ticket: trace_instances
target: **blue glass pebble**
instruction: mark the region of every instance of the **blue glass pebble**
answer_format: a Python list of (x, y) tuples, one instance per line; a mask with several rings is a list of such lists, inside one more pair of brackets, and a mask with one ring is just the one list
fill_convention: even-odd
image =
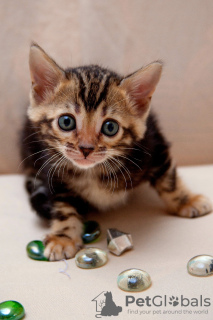
[(95, 221), (91, 221), (86, 221), (84, 224), (84, 231), (82, 237), (83, 241), (85, 244), (93, 242), (100, 236), (100, 232), (101, 233), (99, 224)]

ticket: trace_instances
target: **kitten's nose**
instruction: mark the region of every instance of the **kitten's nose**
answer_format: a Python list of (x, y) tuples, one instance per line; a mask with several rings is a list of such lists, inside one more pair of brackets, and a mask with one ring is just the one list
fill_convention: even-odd
[(80, 151), (82, 152), (85, 158), (86, 160), (86, 158), (94, 149), (94, 147), (89, 147), (79, 146)]

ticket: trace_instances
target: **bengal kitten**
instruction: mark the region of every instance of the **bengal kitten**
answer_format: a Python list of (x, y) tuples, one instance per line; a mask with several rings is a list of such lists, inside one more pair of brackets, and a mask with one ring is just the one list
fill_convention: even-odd
[(154, 62), (127, 76), (123, 77), (114, 72), (95, 65), (63, 69), (36, 44), (31, 45), (29, 61), (32, 84), (27, 118), (22, 137), (22, 153), (24, 168), (27, 174), (26, 186), (30, 196), (31, 205), (39, 215), (51, 220), (51, 232), (45, 238), (45, 256), (51, 260), (59, 260), (65, 258), (72, 258), (83, 244), (81, 238), (83, 227), (82, 216), (91, 206), (100, 210), (105, 210), (116, 206), (126, 201), (131, 190), (145, 181), (149, 181), (165, 202), (169, 211), (183, 217), (191, 218), (201, 216), (211, 211), (211, 205), (208, 199), (201, 195), (194, 195), (186, 188), (177, 174), (176, 168), (171, 159), (168, 143), (160, 131), (154, 115), (150, 111), (150, 103), (152, 95), (160, 78), (163, 64), (159, 61)]

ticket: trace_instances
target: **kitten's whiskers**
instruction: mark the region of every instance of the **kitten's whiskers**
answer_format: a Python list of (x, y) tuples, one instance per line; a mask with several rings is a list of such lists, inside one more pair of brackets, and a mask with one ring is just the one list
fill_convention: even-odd
[(138, 167), (141, 172), (142, 170), (139, 165), (138, 165), (132, 160), (127, 157), (123, 156), (124, 155), (120, 155), (117, 157), (121, 157), (128, 160), (134, 164), (134, 165)]
[(55, 172), (58, 167), (59, 165), (60, 167), (61, 161), (62, 163), (64, 159), (63, 158), (63, 154), (52, 166), (52, 170), (50, 170), (50, 174), (49, 175), (48, 180), (50, 180), (50, 191), (53, 192), (51, 191), (55, 192), (54, 187), (53, 189), (53, 184), (52, 182), (54, 175)]
[(44, 162), (44, 163), (38, 171), (35, 177), (34, 182), (34, 187), (36, 183), (37, 176), (39, 176), (39, 175), (46, 165), (50, 163), (51, 161), (57, 157), (59, 156), (56, 154), (55, 154), (52, 156)]
[[(117, 155), (116, 156), (116, 157), (120, 157), (130, 161), (131, 162), (140, 169), (141, 172), (142, 170), (138, 164), (137, 164), (132, 160), (128, 157), (120, 154), (119, 154)], [(111, 149), (106, 150), (109, 151), (110, 154), (110, 151), (113, 150)], [(134, 158), (132, 158), (140, 161), (141, 161), (141, 160)]]
[(149, 149), (137, 142), (132, 142), (139, 147), (143, 152), (151, 157), (153, 156), (148, 152), (149, 150)]
[(54, 147), (50, 148), (47, 148), (34, 153), (28, 156), (24, 159), (22, 160), (18, 167), (19, 169), (21, 165), (25, 160), (26, 160), (31, 157), (39, 153), (44, 152), (48, 150), (55, 149)]
[(23, 141), (23, 142), (28, 139), (33, 135), (38, 134), (40, 133), (40, 129), (39, 131), (33, 133), (26, 137)]
[(106, 165), (106, 161), (104, 161), (103, 164), (104, 165), (107, 176), (108, 179), (106, 187), (106, 189), (109, 183), (109, 176), (108, 167)]
[(66, 165), (67, 167), (67, 161), (69, 161), (65, 158), (67, 157), (64, 158), (65, 160), (63, 167), (62, 175), (61, 180), (61, 185), (63, 180), (64, 174), (64, 170)]
[(40, 157), (36, 160), (35, 159), (34, 166), (35, 167), (36, 162), (43, 158), (50, 155), (46, 154)]
[(47, 139), (39, 140), (30, 141), (30, 142), (23, 144), (27, 146), (28, 145), (32, 143), (46, 142), (44, 143), (48, 144), (47, 143), (48, 137)]
[(125, 176), (121, 169), (122, 168), (124, 167), (122, 166), (121, 166), (117, 160), (113, 157), (109, 156), (108, 159), (108, 161), (110, 161), (118, 168), (122, 175), (124, 179), (125, 183), (125, 191), (126, 193), (127, 185), (127, 181)]
[(131, 185), (132, 190), (133, 188), (133, 187), (132, 183), (131, 174), (127, 167), (119, 160), (116, 158), (115, 160), (117, 161), (122, 168), (126, 171), (129, 178)]
[[(59, 179), (59, 175), (62, 165), (63, 164), (60, 164), (60, 168), (58, 170), (58, 177)], [(62, 160), (66, 160), (65, 156), (63, 154), (62, 156)], [(62, 163), (63, 163), (63, 162), (62, 161)]]
[(110, 191), (112, 188), (112, 170), (111, 172), (109, 164), (106, 160), (106, 165), (109, 169), (110, 179), (111, 186), (110, 184)]
[(117, 183), (117, 189), (118, 187), (118, 178), (116, 172), (110, 163), (106, 160), (106, 162), (111, 170), (113, 175), (114, 183), (114, 187), (112, 193), (113, 194)]
[[(119, 157), (122, 156), (120, 153), (115, 154), (115, 149), (109, 149), (107, 151), (111, 152), (109, 151), (113, 152), (113, 154)], [(131, 156), (131, 158), (141, 162), (142, 160), (141, 159), (137, 159), (137, 158)], [(119, 150), (117, 151), (121, 151), (121, 149), (119, 148), (117, 148), (116, 151)], [(129, 149), (129, 148), (123, 148), (125, 149)], [(131, 149), (133, 148), (130, 148), (130, 150)]]

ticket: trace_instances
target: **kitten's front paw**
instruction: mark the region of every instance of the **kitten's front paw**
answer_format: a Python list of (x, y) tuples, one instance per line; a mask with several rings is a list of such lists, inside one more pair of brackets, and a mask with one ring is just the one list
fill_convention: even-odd
[(74, 241), (74, 240), (66, 236), (67, 235), (61, 236), (51, 235), (47, 235), (45, 239), (44, 240), (45, 247), (44, 254), (46, 258), (50, 261), (54, 261), (73, 258), (78, 251), (82, 248), (83, 244), (82, 239), (78, 239)]
[(209, 213), (212, 211), (212, 204), (209, 199), (201, 195), (197, 195), (193, 196), (183, 205), (182, 206), (178, 212), (178, 215), (183, 217), (192, 218), (198, 217)]

